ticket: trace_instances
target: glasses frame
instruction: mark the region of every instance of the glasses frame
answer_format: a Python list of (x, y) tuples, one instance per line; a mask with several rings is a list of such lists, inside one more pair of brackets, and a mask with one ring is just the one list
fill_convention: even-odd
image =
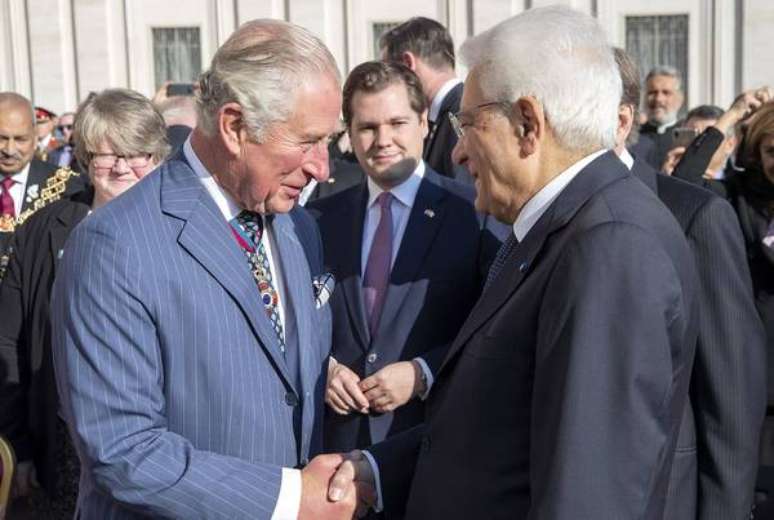
[[(111, 170), (117, 165), (119, 160), (123, 159), (129, 168), (135, 170), (141, 169), (147, 167), (151, 160), (153, 155), (152, 153), (146, 153), (129, 156), (112, 153), (96, 153), (88, 152), (89, 162), (96, 168)], [(110, 166), (102, 165), (98, 165), (94, 159), (112, 157), (114, 158)], [(136, 163), (138, 159), (143, 161), (142, 164)], [(136, 164), (132, 164), (133, 160)]]
[(465, 134), (465, 124), (463, 124), (461, 120), (466, 114), (470, 114), (471, 119), (475, 119), (476, 115), (483, 110), (487, 108), (496, 106), (508, 112), (511, 110), (511, 104), (506, 101), (493, 101), (480, 104), (467, 111), (449, 112), (447, 114), (453, 129), (458, 139), (462, 139)]

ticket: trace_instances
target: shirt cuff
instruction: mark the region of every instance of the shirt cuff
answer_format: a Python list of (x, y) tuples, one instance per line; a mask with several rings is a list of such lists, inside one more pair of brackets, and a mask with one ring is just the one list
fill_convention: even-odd
[(372, 508), (376, 513), (382, 512), (384, 508), (379, 469), (375, 460), (371, 454), (367, 451), (363, 449), (362, 453), (365, 457), (371, 467), (374, 477), (374, 485), (376, 489), (377, 498), (377, 502)]
[(300, 470), (288, 468), (282, 468), (282, 477), (280, 490), (277, 501), (272, 515), (270, 520), (296, 520), (300, 511), (302, 488), (302, 482)]
[(426, 381), (426, 385), (425, 389), (423, 393), (419, 395), (420, 399), (424, 401), (427, 397), (433, 384), (434, 380), (433, 374), (425, 360), (420, 357), (415, 357), (413, 360), (418, 362), (425, 376)]

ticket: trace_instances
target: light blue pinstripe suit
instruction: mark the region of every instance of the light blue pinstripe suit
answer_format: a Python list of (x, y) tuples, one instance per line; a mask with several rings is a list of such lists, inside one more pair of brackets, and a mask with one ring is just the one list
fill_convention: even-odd
[(281, 483), (281, 467), (293, 467), (320, 450), (324, 380), (323, 363), (330, 349), (330, 317), (328, 307), (316, 310), (311, 280), (322, 268), (320, 239), (315, 225), (302, 208), (273, 218), (273, 230), (285, 283), (288, 362), (282, 357), (243, 254), (230, 233), (228, 223), (180, 153), (132, 189), (89, 217), (70, 235), (52, 298), (53, 350), (63, 415), (69, 423), (82, 463), (79, 504), (82, 519), (99, 519), (156, 517), (193, 518), (269, 518), (274, 508)]

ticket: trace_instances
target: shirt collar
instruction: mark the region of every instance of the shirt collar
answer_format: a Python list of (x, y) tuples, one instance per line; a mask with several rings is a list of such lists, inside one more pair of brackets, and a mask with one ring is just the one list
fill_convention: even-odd
[(17, 183), (24, 187), (26, 186), (29, 175), (30, 163), (26, 163), (28, 164), (20, 171), (16, 173), (11, 175), (10, 178), (14, 180), (16, 184)]
[(634, 159), (628, 150), (629, 149), (624, 148), (621, 154), (618, 157), (630, 171), (633, 167)]
[(572, 165), (554, 178), (532, 197), (523, 207), (513, 225), (513, 232), (516, 238), (521, 242), (525, 237), (534, 225), (553, 202), (580, 171), (595, 159), (609, 150), (603, 149), (586, 156)]
[(235, 218), (242, 210), (236, 203), (232, 197), (217, 183), (215, 179), (203, 164), (196, 154), (191, 144), (190, 135), (186, 140), (183, 147), (183, 152), (186, 159), (196, 174), (207, 191), (213, 199), (224, 217), (229, 222)]
[[(425, 173), (426, 168), (424, 161), (420, 160), (420, 162), (412, 173), (404, 182), (390, 190), (390, 193), (399, 201), (408, 208), (412, 208), (420, 185)], [(380, 187), (369, 177), (367, 177), (367, 183), (369, 194), (367, 209), (375, 203), (376, 199), (384, 190)]]
[(447, 94), (455, 87), (463, 81), (457, 78), (453, 78), (444, 83), (438, 91), (431, 102), (428, 115), (430, 121), (435, 123), (439, 115), (442, 103)]

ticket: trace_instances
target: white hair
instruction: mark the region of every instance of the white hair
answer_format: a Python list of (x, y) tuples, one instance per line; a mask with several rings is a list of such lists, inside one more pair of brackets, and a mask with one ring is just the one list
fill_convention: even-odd
[(658, 65), (651, 69), (648, 73), (645, 79), (646, 83), (656, 76), (666, 76), (675, 79), (675, 86), (676, 90), (681, 90), (682, 84), (682, 76), (680, 72), (677, 68), (671, 66), (665, 65)]
[(513, 102), (525, 96), (533, 96), (542, 106), (548, 123), (560, 145), (566, 149), (579, 152), (590, 152), (598, 148), (614, 148), (622, 86), (620, 75), (605, 33), (594, 18), (563, 6), (530, 9), (503, 22), (485, 32), (466, 41), (460, 51), (463, 62), (478, 73), (482, 93), (493, 101)]
[(240, 26), (218, 50), (214, 56), (209, 70), (203, 73), (199, 81), (200, 88), (197, 98), (199, 125), (206, 134), (213, 135), (216, 129), (218, 112), (225, 103), (234, 102), (240, 104), (251, 137), (260, 142), (273, 123), (288, 120), (294, 107), (296, 90), (305, 83), (318, 81), (326, 75), (338, 82), (340, 78), (335, 60), (323, 42), (305, 29), (283, 21), (266, 19), (247, 22)]

